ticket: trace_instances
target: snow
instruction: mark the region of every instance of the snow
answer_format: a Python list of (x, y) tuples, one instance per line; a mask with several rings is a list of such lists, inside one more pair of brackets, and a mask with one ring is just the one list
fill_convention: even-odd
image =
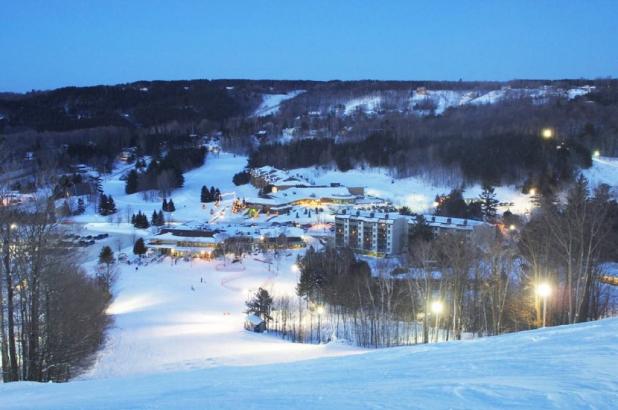
[(374, 113), (378, 110), (382, 103), (382, 98), (377, 95), (369, 95), (363, 97), (352, 99), (345, 103), (345, 109), (344, 111), (346, 115), (350, 115), (359, 109), (367, 113)]
[[(218, 212), (231, 217), (231, 204), (235, 196), (239, 198), (251, 196), (257, 196), (257, 190), (250, 185), (235, 186), (232, 181), (233, 175), (243, 170), (247, 162), (247, 157), (224, 152), (219, 153), (209, 153), (206, 159), (205, 165), (190, 171), (184, 174), (185, 182), (183, 187), (173, 191), (171, 197), (174, 202), (176, 209), (172, 216), (174, 222), (186, 222), (198, 220), (206, 221), (213, 217), (209, 211), (214, 208), (214, 204), (206, 204), (203, 208), (200, 202), (201, 186), (213, 186), (220, 189), (225, 199), (221, 207), (214, 209)], [(149, 217), (154, 210), (160, 211), (162, 199), (157, 196), (154, 200), (145, 200), (142, 193), (137, 193), (129, 195), (125, 194), (125, 188), (126, 182), (118, 178), (134, 165), (128, 165), (119, 168), (111, 175), (106, 176), (102, 183), (103, 192), (112, 195), (118, 211), (111, 219), (122, 218), (125, 223), (127, 219), (127, 213), (136, 213), (140, 210)], [(88, 213), (72, 218), (75, 222), (84, 223), (108, 223), (111, 218), (100, 216), (89, 209)], [(127, 233), (132, 231), (133, 227), (126, 223)]]
[[(379, 350), (353, 356), (319, 359), (286, 364), (243, 367), (235, 366), (73, 382), (61, 384), (12, 383), (0, 386), (0, 409), (81, 409), (86, 405), (90, 409), (125, 408), (137, 409), (168, 408), (198, 409), (205, 408), (229, 409), (254, 408), (283, 409), (295, 408), (324, 409), (391, 408), (470, 408), (479, 409), (512, 408), (612, 409), (618, 401), (618, 367), (615, 362), (618, 352), (618, 319), (607, 319), (601, 321), (464, 341)], [(257, 339), (265, 337), (251, 334)]]
[(280, 104), (287, 100), (291, 99), (299, 95), (305, 91), (303, 90), (294, 90), (284, 94), (264, 94), (262, 102), (256, 111), (255, 110), (254, 116), (259, 116), (259, 117), (271, 115), (278, 113)]
[[(0, 386), (0, 409), (80, 409), (129, 408), (270, 408), (478, 408), (611, 408), (618, 400), (618, 319), (464, 341), (370, 351), (350, 346), (344, 340), (321, 345), (290, 343), (270, 334), (258, 334), (244, 330), (246, 299), (261, 286), (275, 296), (294, 295), (299, 272), (295, 262), (302, 250), (293, 250), (274, 261), (270, 255), (251, 255), (238, 262), (215, 260), (172, 261), (169, 257), (160, 262), (147, 259), (140, 265), (120, 263), (114, 299), (107, 313), (113, 316), (114, 323), (92, 369), (66, 384), (13, 383)], [(348, 186), (366, 186), (367, 194), (390, 199), (397, 205), (407, 205), (419, 213), (431, 208), (435, 195), (449, 192), (450, 186), (434, 186), (419, 178), (392, 179), (386, 169), (372, 168), (345, 172), (308, 168), (289, 171), (320, 185), (338, 182)], [(202, 207), (198, 198), (202, 185), (219, 187), (226, 198), (255, 196), (257, 191), (252, 185), (234, 186), (231, 177), (246, 166), (246, 158), (223, 152), (208, 157), (205, 165), (185, 174), (185, 186), (172, 194), (177, 210), (173, 215), (175, 223), (200, 223), (211, 220), (212, 203)], [(92, 273), (97, 252), (104, 243), (113, 244), (124, 236), (126, 247), (131, 236), (147, 236), (151, 233), (123, 222), (114, 223), (90, 212), (75, 218), (78, 226), (87, 231), (111, 233), (109, 238), (88, 249), (90, 261), (83, 266)], [(160, 208), (162, 202), (145, 200), (140, 194), (124, 195), (123, 166), (102, 181), (105, 192), (112, 194), (124, 219), (128, 209), (149, 213)], [(596, 157), (592, 168), (584, 171), (593, 184), (604, 182), (618, 185), (618, 158)], [(231, 199), (226, 199), (218, 209), (228, 230), (259, 230), (260, 234), (268, 233), (266, 215), (252, 220), (257, 226), (242, 228), (234, 224), (244, 217), (230, 213)], [(531, 199), (514, 187), (497, 187), (496, 194), (500, 202), (511, 202), (513, 212), (527, 212)], [(477, 197), (482, 188), (475, 186), (465, 189), (465, 198)], [(268, 223), (289, 220), (289, 216), (269, 217)], [(332, 218), (319, 213), (311, 221)], [(328, 233), (327, 224), (318, 228)], [(123, 252), (132, 254), (129, 246)]]
[[(591, 86), (583, 86), (565, 90), (551, 87), (511, 89), (507, 87), (495, 90), (486, 91), (470, 90), (427, 90), (422, 92), (414, 91), (410, 100), (410, 107), (414, 108), (415, 104), (428, 100), (434, 103), (436, 107), (435, 114), (439, 115), (445, 112), (449, 107), (456, 107), (468, 104), (494, 104), (507, 99), (529, 97), (536, 101), (542, 102), (551, 96), (565, 96), (569, 99), (588, 94), (595, 89)], [(427, 114), (427, 112), (420, 111), (421, 114)]]
[[(354, 169), (346, 172), (334, 170), (311, 168), (303, 168), (290, 171), (294, 175), (298, 174), (317, 184), (328, 184), (333, 182), (352, 187), (358, 186), (365, 187), (365, 194), (390, 200), (397, 206), (407, 206), (415, 213), (431, 212), (436, 195), (449, 193), (453, 187), (446, 184), (432, 184), (423, 178), (419, 177), (411, 177), (395, 179), (389, 175), (389, 170), (381, 168)], [(509, 209), (513, 212), (524, 214), (529, 212), (532, 208), (530, 195), (523, 194), (516, 186), (502, 186), (495, 189), (497, 198), (501, 203), (510, 204), (500, 206), (498, 210), (503, 211)], [(482, 190), (481, 186), (477, 184), (466, 188), (464, 192), (464, 198), (477, 199)]]
[(601, 184), (607, 184), (614, 188), (614, 191), (618, 185), (618, 158), (614, 157), (597, 157), (593, 159), (593, 166), (590, 168), (582, 171), (582, 173), (588, 180), (591, 188)]
[(297, 254), (291, 251), (281, 262), (278, 273), (274, 262), (269, 271), (263, 255), (247, 258), (241, 263), (196, 260), (189, 262), (180, 261), (174, 265), (169, 257), (162, 263), (153, 262), (135, 269), (135, 265), (121, 264), (115, 299), (107, 312), (113, 315), (115, 323), (108, 336), (108, 340), (95, 365), (82, 379), (98, 379), (140, 374), (151, 374), (219, 366), (264, 364), (359, 352), (356, 348), (344, 346), (337, 347), (296, 344), (284, 341), (274, 336), (258, 336), (243, 329), (245, 302), (250, 294), (262, 286), (274, 295), (293, 294), (299, 273), (292, 269)]

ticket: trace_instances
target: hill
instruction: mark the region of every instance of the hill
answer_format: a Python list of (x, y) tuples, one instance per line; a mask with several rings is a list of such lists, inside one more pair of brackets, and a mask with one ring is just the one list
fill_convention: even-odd
[(54, 384), (17, 383), (0, 386), (0, 409), (77, 409), (86, 406), (91, 409), (114, 408), (146, 409), (155, 407), (192, 409), (205, 408), (233, 409), (260, 408), (279, 409), (300, 408), (311, 409), (406, 408), (584, 408), (611, 409), (618, 400), (618, 367), (614, 364), (618, 351), (618, 319), (610, 319), (597, 322), (544, 329), (476, 340), (374, 351), (365, 354), (284, 364), (249, 367), (224, 367), (195, 371)]

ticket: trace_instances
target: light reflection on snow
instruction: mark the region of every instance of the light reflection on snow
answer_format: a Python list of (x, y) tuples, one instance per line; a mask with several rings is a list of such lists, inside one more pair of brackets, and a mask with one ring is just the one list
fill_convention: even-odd
[(106, 312), (109, 315), (117, 315), (135, 312), (144, 310), (147, 308), (157, 305), (161, 303), (161, 298), (151, 294), (143, 294), (139, 295), (123, 297), (120, 297), (113, 302), (108, 308)]

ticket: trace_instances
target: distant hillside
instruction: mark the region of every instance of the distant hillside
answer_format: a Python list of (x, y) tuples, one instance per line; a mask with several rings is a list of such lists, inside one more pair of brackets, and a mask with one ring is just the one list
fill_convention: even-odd
[[(286, 168), (302, 166), (336, 166), (343, 170), (366, 165), (388, 167), (403, 176), (416, 175), (420, 172), (438, 177), (445, 172), (464, 183), (487, 181), (495, 183), (554, 186), (570, 180), (578, 168), (590, 166), (591, 153), (598, 151), (607, 156), (618, 156), (618, 80), (517, 80), (506, 82), (384, 81), (296, 81), (219, 79), (221, 80), (145, 81), (110, 86), (72, 87), (22, 94), (0, 93), (0, 136), (11, 142), (4, 147), (16, 151), (14, 158), (22, 158), (25, 152), (34, 152), (37, 158), (48, 157), (49, 150), (61, 146), (91, 144), (92, 161), (108, 164), (123, 147), (138, 146), (141, 154), (155, 154), (165, 145), (187, 144), (187, 136), (217, 136), (225, 150), (251, 155), (252, 165), (268, 164)], [(540, 131), (551, 127), (555, 139), (540, 142)]]

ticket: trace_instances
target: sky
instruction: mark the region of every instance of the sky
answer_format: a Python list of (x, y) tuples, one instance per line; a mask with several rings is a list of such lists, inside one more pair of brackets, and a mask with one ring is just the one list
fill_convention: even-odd
[(0, 91), (25, 91), (75, 85), (115, 84), (140, 80), (218, 78), (341, 80), (369, 79), (386, 80), (504, 80), (520, 78), (542, 79), (616, 77), (618, 72), (618, 1), (500, 0), (486, 1), (326, 0), (296, 1), (282, 0), (172, 1), (144, 0), (119, 1), (113, 0), (3, 0), (0, 9)]

